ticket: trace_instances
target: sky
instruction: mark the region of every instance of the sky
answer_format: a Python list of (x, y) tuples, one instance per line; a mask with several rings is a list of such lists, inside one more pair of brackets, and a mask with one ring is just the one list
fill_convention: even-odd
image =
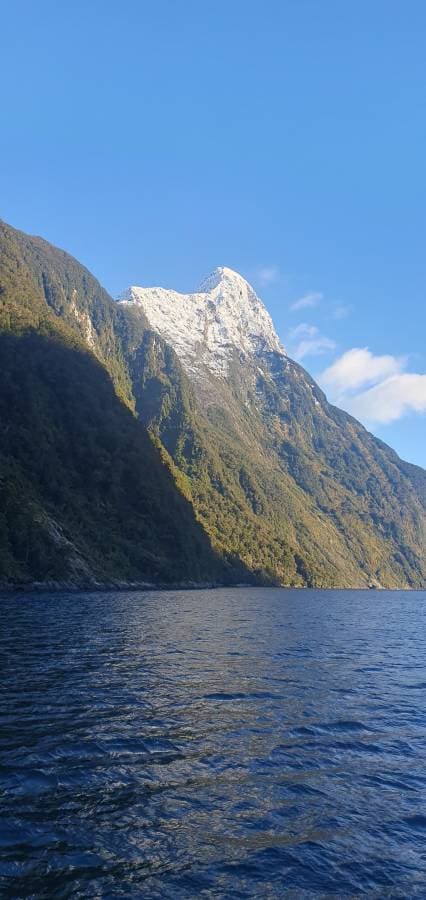
[(73, 254), (95, 274), (114, 297), (130, 284), (159, 285), (189, 292), (217, 265), (229, 266), (248, 278), (267, 305), (284, 345), (322, 385), (329, 398), (351, 412), (406, 459), (426, 467), (426, 4), (421, 0), (262, 0), (180, 0), (89, 0), (66, 3), (20, 0), (3, 6), (0, 36), (0, 86), (2, 109), (0, 132), (0, 217), (16, 227), (40, 235)]

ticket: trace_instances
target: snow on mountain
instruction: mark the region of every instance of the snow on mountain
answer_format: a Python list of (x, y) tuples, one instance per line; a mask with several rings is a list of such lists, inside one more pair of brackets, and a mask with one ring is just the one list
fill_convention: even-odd
[(241, 275), (226, 267), (218, 267), (206, 278), (195, 293), (185, 294), (159, 287), (148, 288), (132, 286), (119, 298), (119, 302), (141, 306), (152, 329), (160, 334), (175, 349), (187, 371), (196, 372), (203, 364), (216, 375), (227, 375), (229, 363), (235, 349), (241, 353), (248, 354), (264, 350), (286, 354), (274, 329), (271, 317), (252, 287)]

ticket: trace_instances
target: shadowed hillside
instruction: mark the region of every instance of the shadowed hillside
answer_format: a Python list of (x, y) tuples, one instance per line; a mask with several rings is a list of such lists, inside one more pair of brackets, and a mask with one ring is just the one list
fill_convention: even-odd
[(195, 519), (192, 507), (177, 485), (179, 475), (116, 392), (108, 372), (75, 332), (46, 305), (43, 290), (22, 258), (8, 229), (4, 229), (7, 240), (3, 240), (0, 267), (0, 355), (2, 376), (0, 396), (0, 581), (3, 585), (58, 580), (80, 585), (99, 582), (140, 581), (171, 583), (182, 581), (233, 580), (244, 577), (243, 567), (225, 562), (212, 551), (208, 537)]
[[(153, 328), (142, 305), (114, 302), (88, 270), (63, 251), (0, 223), (0, 348), (3, 378), (1, 389), (0, 486), (3, 501), (0, 522), (0, 577), (7, 582), (53, 579), (158, 581), (201, 580), (225, 581), (248, 580), (303, 586), (364, 586), (377, 581), (385, 587), (421, 587), (426, 581), (425, 472), (405, 462), (352, 418), (331, 405), (306, 371), (277, 348), (273, 328), (257, 297), (250, 308), (252, 330), (256, 328), (256, 314), (273, 349), (258, 344), (245, 353), (226, 343), (227, 375), (208, 368), (208, 351), (197, 343), (200, 354), (188, 371), (171, 328), (169, 342)], [(229, 327), (239, 320), (241, 295), (253, 289), (231, 270), (222, 270), (231, 285)], [(232, 295), (233, 276), (241, 287)], [(221, 314), (210, 304), (217, 322)]]

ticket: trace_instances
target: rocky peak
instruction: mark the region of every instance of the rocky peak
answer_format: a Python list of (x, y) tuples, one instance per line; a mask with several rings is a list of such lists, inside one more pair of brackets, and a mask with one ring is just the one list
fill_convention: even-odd
[(203, 279), (198, 289), (199, 292), (204, 293), (214, 292), (216, 288), (221, 287), (225, 290), (235, 293), (247, 289), (254, 294), (254, 291), (244, 277), (235, 271), (227, 267), (216, 267), (207, 277)]
[(192, 373), (204, 365), (217, 375), (226, 375), (234, 349), (243, 353), (251, 354), (261, 351), (285, 352), (275, 331), (270, 315), (252, 287), (241, 275), (226, 267), (218, 267), (202, 282), (197, 292), (186, 294), (159, 287), (147, 288), (132, 286), (121, 296), (119, 302), (130, 303), (142, 308), (152, 329), (160, 334), (175, 349), (186, 369)]

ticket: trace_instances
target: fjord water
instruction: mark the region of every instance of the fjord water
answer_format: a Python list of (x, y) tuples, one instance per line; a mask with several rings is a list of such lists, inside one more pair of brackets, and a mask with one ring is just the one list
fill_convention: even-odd
[(144, 593), (27, 595), (3, 598), (0, 650), (2, 671), (1, 746), (0, 894), (13, 897), (128, 897), (159, 898), (202, 897), (424, 897), (426, 893), (426, 592), (237, 590)]

